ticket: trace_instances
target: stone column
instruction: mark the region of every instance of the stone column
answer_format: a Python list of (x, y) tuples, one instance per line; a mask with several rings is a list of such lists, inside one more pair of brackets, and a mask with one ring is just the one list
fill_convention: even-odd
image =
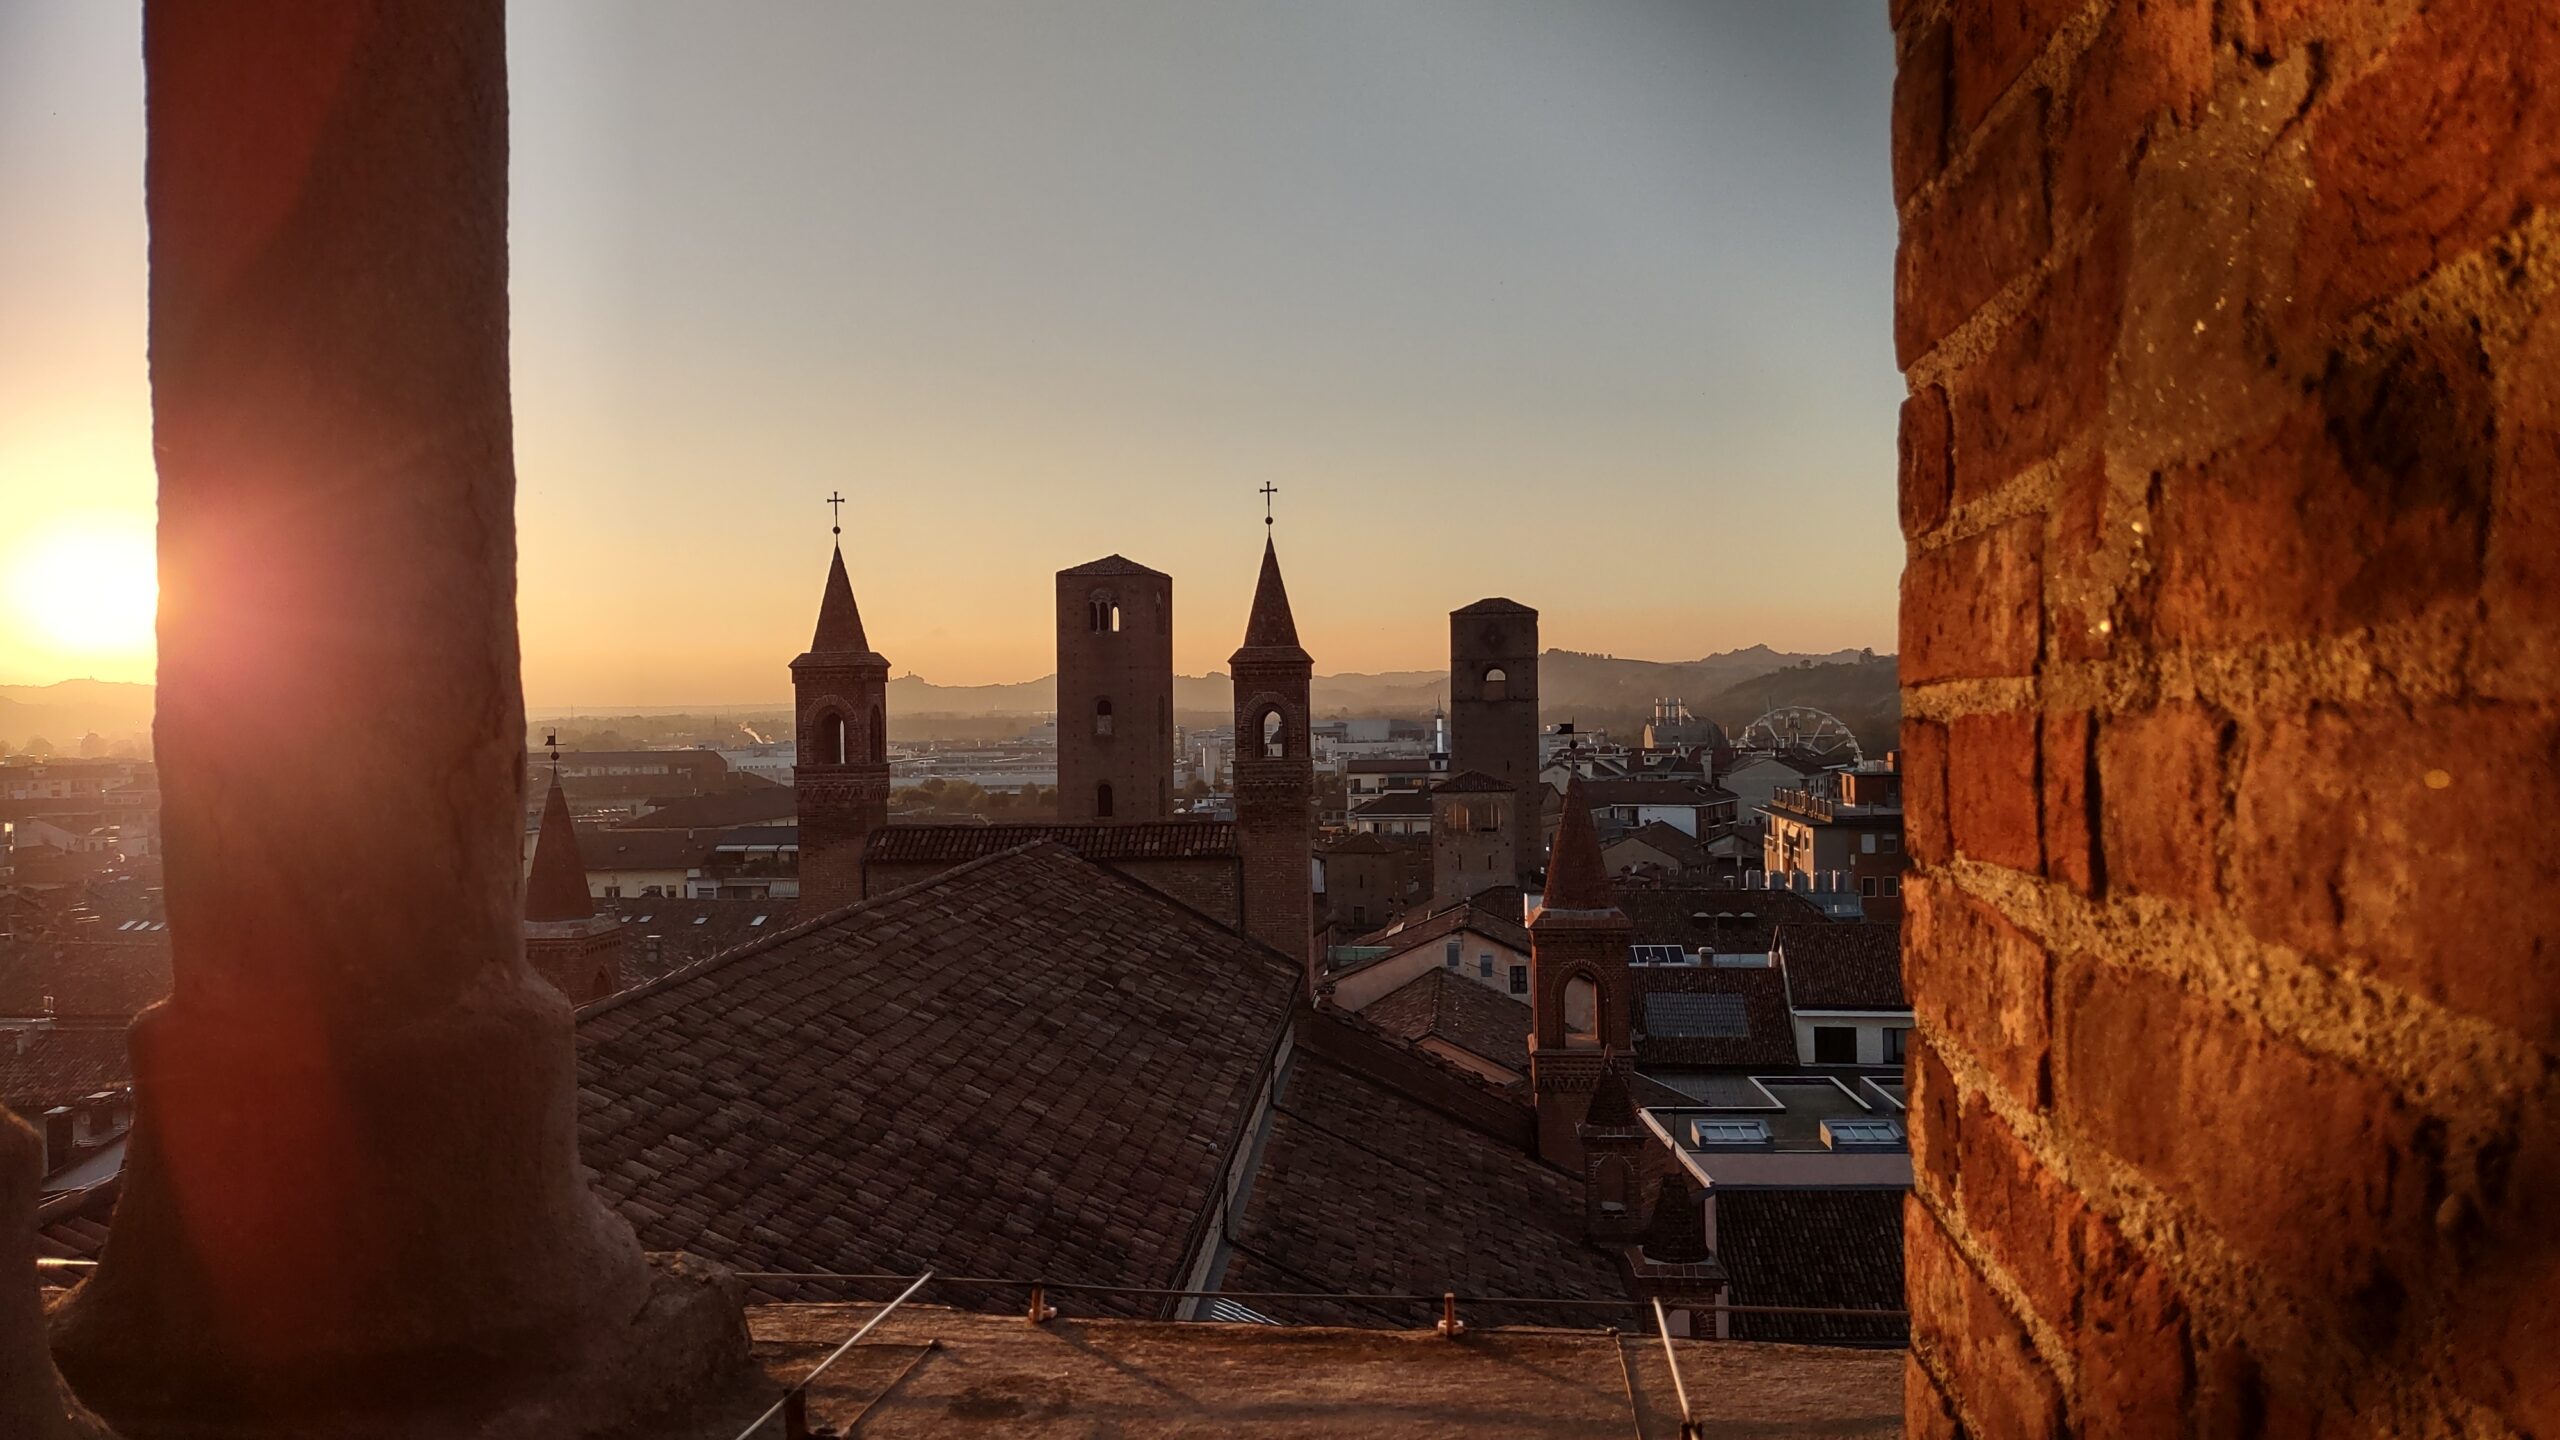
[(57, 1318), (56, 1351), (83, 1397), (123, 1428), (161, 1433), (223, 1417), (269, 1433), (583, 1433), (666, 1396), (742, 1349), (734, 1302), (696, 1277), (651, 1271), (630, 1231), (591, 1194), (577, 1168), (570, 1010), (523, 962), (517, 852), (522, 756), (507, 338), (505, 29), (501, 0), (154, 0), (146, 9), (150, 335), (163, 587), (157, 727), (175, 990), (132, 1033), (139, 1119), (123, 1196), (101, 1267)]

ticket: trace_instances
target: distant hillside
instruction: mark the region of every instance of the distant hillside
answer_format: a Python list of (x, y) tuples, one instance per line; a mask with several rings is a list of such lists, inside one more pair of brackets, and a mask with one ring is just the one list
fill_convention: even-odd
[(1892, 655), (1872, 658), (1777, 669), (1727, 686), (1702, 700), (1691, 698), (1690, 709), (1717, 721), (1736, 737), (1751, 720), (1772, 708), (1802, 706), (1825, 710), (1846, 723), (1870, 758), (1897, 747), (1900, 718), (1898, 664)]
[(21, 749), (38, 737), (48, 741), (63, 756), (77, 755), (81, 737), (95, 732), (111, 745), (121, 742), (148, 743), (155, 692), (151, 685), (82, 679), (41, 686), (0, 686), (0, 741)]

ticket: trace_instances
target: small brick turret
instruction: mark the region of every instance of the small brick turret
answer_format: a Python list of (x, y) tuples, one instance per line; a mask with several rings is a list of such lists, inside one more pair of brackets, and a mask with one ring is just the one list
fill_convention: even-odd
[(870, 648), (839, 546), (833, 555), (811, 649), (791, 662), (796, 702), (795, 807), (798, 827), (800, 914), (815, 916), (860, 900), (862, 855), (870, 833), (886, 823), (889, 777), (885, 741), (885, 689), (890, 662)]
[(564, 791), (555, 771), (549, 787), (526, 892), (523, 930), (527, 963), (574, 1004), (583, 1004), (619, 989), (623, 945), (619, 924), (612, 916), (596, 914), (589, 892), (581, 853)]
[(1313, 984), (1312, 954), (1313, 770), (1310, 724), (1311, 657), (1300, 647), (1275, 548), (1267, 540), (1244, 643), (1232, 656), (1235, 739), (1234, 773), (1238, 835), (1244, 871), (1244, 927), (1249, 934), (1298, 960)]
[(1571, 779), (1540, 908), (1530, 917), (1533, 1027), (1529, 1055), (1531, 1090), (1538, 1116), (1539, 1153), (1550, 1163), (1579, 1171), (1585, 1162), (1579, 1128), (1610, 1054), (1631, 1052), (1629, 945), (1633, 926), (1612, 898), (1581, 779)]
[(1631, 1290), (1640, 1302), (1662, 1301), (1671, 1334), (1698, 1337), (1722, 1334), (1714, 1307), (1723, 1300), (1728, 1277), (1714, 1253), (1708, 1233), (1710, 1211), (1690, 1191), (1682, 1175), (1662, 1176), (1652, 1210), (1635, 1250), (1626, 1256)]
[(1642, 1224), (1638, 1179), (1645, 1142), (1643, 1128), (1628, 1089), (1625, 1069), (1613, 1055), (1605, 1059), (1578, 1131), (1584, 1153), (1586, 1235), (1597, 1244), (1623, 1243), (1634, 1238)]

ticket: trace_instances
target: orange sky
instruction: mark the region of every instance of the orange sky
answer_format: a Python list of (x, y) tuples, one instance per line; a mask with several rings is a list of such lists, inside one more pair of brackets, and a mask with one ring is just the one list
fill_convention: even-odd
[[(1051, 669), (1051, 572), (1114, 550), (1175, 574), (1179, 668), (1217, 670), (1240, 636), (1261, 537), (1259, 485), (1280, 487), (1278, 537), (1305, 641), (1323, 673), (1443, 664), (1447, 609), (1492, 592), (1539, 606), (1547, 644), (1672, 660), (1763, 641), (1783, 649), (1892, 648), (1896, 534), (1885, 124), (1891, 37), (1869, 7), (1627, 5), (1606, 14), (1488, 3), (1042, 9), (912, 4), (764, 12), (752, 27), (693, 6), (589, 8), (561, 0), (515, 9), (513, 291), (526, 689), (536, 707), (776, 700), (811, 625), (827, 551), (825, 493), (843, 488), (852, 572), (874, 643), (901, 669), (951, 684), (1030, 679)], [(147, 636), (65, 635), (37, 577), (45, 556), (129, 554), (150, 522), (138, 60), (135, 7), (27, 0), (0, 15), (0, 462), (0, 683), (150, 678)], [(148, 575), (96, 576), (127, 595)]]

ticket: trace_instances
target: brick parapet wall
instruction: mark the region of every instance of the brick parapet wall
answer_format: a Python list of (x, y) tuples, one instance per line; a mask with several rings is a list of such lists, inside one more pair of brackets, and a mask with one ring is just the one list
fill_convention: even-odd
[(1918, 1197), (1909, 1225), (1914, 1433), (2460, 1433), (2560, 1429), (2560, 1229), (2548, 1222), (2560, 1178), (2560, 875), (2548, 831), (2560, 726), (2560, 10), (2491, 0), (1898, 3), (1893, 182), (1903, 225), (1895, 338), (1911, 391), (1902, 416), (1904, 742), (1912, 860), (1906, 963), (1921, 1032), (1910, 1068)]

